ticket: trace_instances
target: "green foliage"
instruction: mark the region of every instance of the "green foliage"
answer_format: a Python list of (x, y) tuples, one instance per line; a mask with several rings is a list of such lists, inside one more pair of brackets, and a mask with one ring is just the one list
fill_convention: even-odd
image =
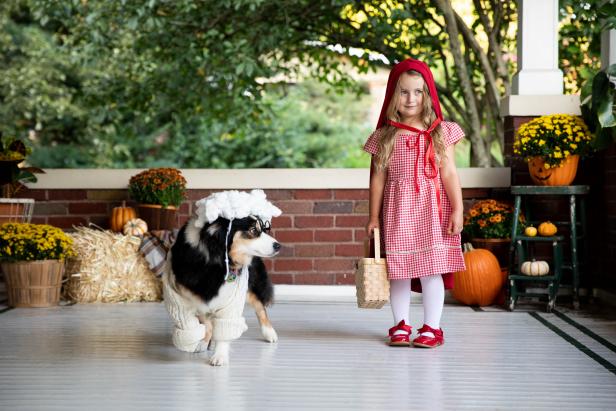
[(616, 2), (601, 0), (559, 0), (561, 24), (559, 30), (559, 50), (560, 66), (564, 73), (566, 91), (570, 93), (579, 93), (583, 84), (591, 79), (600, 68), (601, 40), (601, 34), (604, 29), (609, 27), (616, 28)]
[(604, 149), (616, 141), (616, 87), (613, 81), (609, 80), (616, 78), (616, 63), (606, 69), (596, 73), (595, 76), (586, 82), (582, 90), (581, 98), (582, 102), (582, 114), (591, 131), (595, 135), (594, 145), (596, 149)]
[(31, 152), (31, 148), (27, 146), (22, 139), (5, 137), (0, 132), (0, 184), (1, 196), (5, 198), (11, 198), (25, 187), (25, 183), (38, 181), (34, 173), (43, 173), (41, 169), (34, 167), (20, 167), (21, 164)]
[(204, 117), (188, 125), (178, 125), (160, 132), (158, 141), (165, 141), (140, 160), (140, 164), (159, 165), (182, 163), (184, 167), (205, 168), (253, 168), (257, 167), (278, 168), (345, 167), (368, 167), (369, 157), (361, 152), (361, 146), (371, 131), (370, 126), (362, 122), (366, 117), (368, 106), (367, 97), (363, 95), (328, 93), (328, 87), (314, 81), (306, 81), (296, 85), (288, 86), (267, 92), (263, 98), (263, 111), (255, 112), (239, 121), (220, 122)]
[[(353, 82), (337, 57), (321, 46), (308, 43), (316, 34), (303, 23), (310, 21), (323, 25), (337, 18), (344, 1), (254, 1), (232, 0), (208, 3), (206, 7), (198, 0), (157, 1), (153, 0), (99, 1), (9, 0), (0, 7), (2, 37), (2, 57), (8, 64), (0, 67), (0, 98), (2, 109), (0, 127), (17, 135), (35, 129), (35, 152), (31, 161), (46, 167), (117, 167), (162, 165), (235, 167), (282, 164), (321, 165), (318, 155), (330, 150), (325, 141), (332, 131), (297, 142), (279, 142), (279, 120), (271, 117), (278, 107), (263, 100), (269, 85), (261, 80), (281, 76), (287, 80), (297, 77), (298, 71), (343, 89), (352, 89)], [(217, 151), (229, 146), (245, 151), (246, 146), (270, 148), (255, 161), (253, 153)], [(280, 159), (290, 151), (294, 154), (287, 160)], [(291, 129), (282, 138), (291, 141)], [(60, 154), (69, 148), (70, 157)], [(189, 155), (183, 149), (197, 151)]]
[[(464, 79), (452, 58), (450, 39), (442, 10), (434, 0), (395, 1), (309, 0), (112, 0), (6, 0), (0, 3), (0, 132), (17, 136), (31, 135), (34, 151), (30, 162), (45, 167), (311, 167), (367, 165), (367, 158), (359, 149), (371, 127), (364, 125), (361, 99), (352, 97), (360, 91), (349, 72), (349, 63), (362, 74), (410, 56), (423, 59), (434, 68), (446, 117), (461, 123), (474, 147), (466, 147), (476, 165), (477, 147), (499, 147), (503, 128), (498, 108), (501, 95), (507, 92), (515, 65), (506, 63), (504, 57), (514, 51), (515, 37), (510, 29), (516, 15), (514, 2), (476, 2), (461, 48), (470, 75)], [(561, 0), (562, 10), (581, 10), (561, 34), (568, 42), (563, 54), (572, 68), (588, 66), (584, 55), (596, 55), (596, 16), (606, 16), (614, 2), (596, 7), (598, 0)], [(326, 96), (323, 89), (312, 95), (315, 85), (289, 87), (288, 94), (274, 82), (299, 83), (309, 77), (350, 93), (334, 97)], [(490, 45), (473, 44), (472, 38), (481, 38), (490, 32)], [(469, 114), (478, 112), (480, 118), (473, 122)], [(482, 57), (488, 60), (489, 71), (482, 66)], [(472, 99), (461, 90), (470, 86)], [(582, 47), (591, 40), (589, 53)]]

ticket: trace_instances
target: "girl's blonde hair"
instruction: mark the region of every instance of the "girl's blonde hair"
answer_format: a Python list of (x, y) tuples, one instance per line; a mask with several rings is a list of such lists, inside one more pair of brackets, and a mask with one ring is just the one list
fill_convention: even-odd
[[(378, 169), (385, 169), (389, 162), (395, 145), (397, 128), (387, 124), (381, 128), (380, 137), (378, 145), (379, 149), (375, 159), (375, 164)], [(422, 122), (424, 129), (429, 128), (437, 118), (432, 105), (432, 101), (427, 84), (424, 81), (423, 92)], [(397, 108), (400, 96), (400, 76), (394, 92), (386, 111), (387, 119), (396, 122), (400, 122), (400, 117)], [(445, 145), (443, 139), (443, 131), (440, 123), (431, 133), (437, 159), (445, 160)], [(412, 76), (418, 76), (423, 78), (419, 72), (411, 70), (405, 73)]]

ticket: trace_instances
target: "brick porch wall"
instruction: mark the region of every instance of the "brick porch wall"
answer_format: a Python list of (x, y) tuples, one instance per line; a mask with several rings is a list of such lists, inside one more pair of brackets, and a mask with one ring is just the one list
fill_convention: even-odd
[[(273, 282), (279, 284), (311, 284), (315, 285), (354, 284), (353, 270), (355, 261), (363, 252), (364, 228), (368, 210), (368, 189), (270, 189), (265, 190), (268, 198), (283, 210), (283, 215), (273, 220), (273, 235), (285, 246), (280, 255), (266, 262)], [(109, 228), (108, 219), (112, 208), (121, 204), (124, 199), (128, 205), (135, 206), (128, 198), (127, 190), (98, 189), (33, 189), (22, 192), (20, 196), (36, 199), (32, 222), (49, 224), (69, 230), (74, 226), (95, 224), (103, 228)], [(503, 198), (508, 196), (508, 189), (466, 188), (462, 190), (467, 205), (480, 198), (494, 197)], [(180, 223), (184, 223), (192, 213), (194, 202), (218, 190), (188, 189), (188, 200), (180, 206)]]

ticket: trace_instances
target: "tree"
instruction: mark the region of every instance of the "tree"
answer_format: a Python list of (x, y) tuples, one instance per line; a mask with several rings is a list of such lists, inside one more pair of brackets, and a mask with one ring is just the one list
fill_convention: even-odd
[[(215, 2), (200, 0), (67, 1), (41, 0), (11, 0), (4, 8), (14, 15), (18, 10), (30, 25), (43, 27), (48, 43), (47, 50), (57, 52), (56, 57), (66, 62), (67, 81), (59, 81), (69, 101), (82, 110), (66, 114), (56, 109), (56, 116), (43, 122), (36, 116), (19, 120), (22, 128), (40, 125), (38, 135), (42, 146), (60, 145), (68, 138), (91, 151), (102, 153), (100, 166), (110, 158), (120, 162), (139, 158), (157, 150), (157, 139), (146, 137), (171, 124), (188, 123), (198, 116), (214, 119), (231, 126), (256, 121), (262, 114), (262, 96), (268, 85), (260, 80), (281, 76), (291, 79), (301, 73), (319, 78), (342, 89), (352, 87), (353, 83), (341, 62), (341, 56), (328, 46), (339, 44), (350, 62), (363, 71), (380, 63), (368, 60), (369, 53), (380, 52), (392, 63), (409, 56), (427, 59), (440, 74), (438, 85), (446, 112), (466, 129), (472, 144), (473, 165), (489, 165), (489, 147), (502, 134), (498, 109), (499, 94), (508, 88), (508, 71), (501, 54), (507, 51), (507, 30), (514, 12), (505, 2), (475, 2), (477, 12), (474, 24), (466, 25), (448, 2), (420, 0), (412, 2), (392, 1), (228, 0)], [(484, 51), (476, 38), (482, 27), (489, 36)], [(50, 133), (59, 117), (67, 133)], [(363, 50), (363, 56), (351, 54), (351, 47)]]
[(616, 27), (616, 2), (612, 0), (607, 1), (603, 0), (560, 0), (559, 8), (561, 21), (559, 32), (560, 39), (559, 48), (560, 66), (564, 72), (566, 92), (579, 93), (584, 83), (592, 79), (600, 67), (601, 41), (601, 34), (603, 30)]
[[(41, 84), (39, 88), (27, 88), (23, 76), (8, 80), (17, 90), (6, 92), (0, 87), (0, 102), (9, 107), (34, 106), (6, 113), (0, 120), (6, 132), (13, 134), (36, 130), (36, 145), (52, 150), (70, 140), (73, 150), (97, 159), (97, 166), (137, 163), (162, 151), (160, 130), (194, 129), (194, 123), (200, 119), (216, 121), (219, 129), (230, 134), (244, 125), (256, 123), (266, 116), (262, 97), (268, 85), (264, 80), (279, 75), (288, 80), (301, 71), (343, 87), (352, 87), (352, 82), (341, 69), (338, 56), (331, 53), (314, 58), (315, 46), (309, 43), (311, 31), (306, 29), (304, 20), (321, 26), (344, 2), (320, 2), (316, 8), (309, 0), (272, 1), (234, 0), (220, 1), (186, 0), (168, 1), (162, 0), (100, 1), (9, 0), (0, 6), (3, 27), (21, 27), (5, 39), (7, 44), (15, 44), (15, 53), (2, 53), (8, 70), (23, 71), (28, 67), (39, 71), (25, 77)], [(31, 32), (43, 39), (39, 44), (19, 42), (18, 37)], [(32, 100), (29, 92), (49, 100), (49, 115), (45, 117), (42, 102)], [(44, 64), (31, 55), (32, 49), (45, 56), (50, 64)], [(55, 94), (42, 89), (49, 82), (58, 86)], [(67, 103), (59, 104), (54, 95), (65, 95)], [(52, 80), (42, 75), (48, 71), (59, 73)]]
[(489, 154), (493, 144), (499, 143), (503, 136), (502, 121), (499, 110), (501, 96), (509, 92), (510, 84), (509, 80), (514, 68), (510, 58), (513, 48), (515, 37), (510, 28), (515, 20), (516, 12), (512, 2), (474, 0), (472, 19), (469, 23), (454, 9), (449, 1), (439, 0), (417, 0), (412, 2), (394, 1), (358, 1), (346, 7), (346, 15), (341, 16), (326, 35), (330, 43), (337, 43), (347, 48), (356, 47), (379, 52), (393, 62), (409, 57), (425, 60), (436, 72), (437, 89), (447, 116), (461, 124), (471, 142), (471, 165), (486, 166), (495, 163)]

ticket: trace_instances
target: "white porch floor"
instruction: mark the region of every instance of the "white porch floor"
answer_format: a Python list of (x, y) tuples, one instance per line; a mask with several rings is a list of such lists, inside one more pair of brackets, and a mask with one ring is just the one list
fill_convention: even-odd
[[(616, 319), (567, 312), (563, 315), (518, 311), (511, 313), (497, 309), (477, 311), (467, 307), (447, 305), (443, 317), (446, 345), (437, 349), (390, 348), (384, 344), (386, 331), (392, 322), (389, 306), (379, 310), (361, 310), (351, 303), (281, 301), (270, 309), (270, 316), (281, 340), (273, 345), (261, 340), (254, 314), (246, 309), (249, 330), (232, 347), (230, 366), (216, 368), (207, 364), (207, 353), (189, 354), (178, 351), (170, 344), (170, 323), (162, 304), (152, 303), (105, 305), (76, 305), (45, 309), (13, 309), (0, 313), (0, 410), (257, 410), (286, 409), (354, 410), (529, 409), (616, 409)], [(570, 324), (567, 318), (587, 327), (608, 341), (599, 342)], [(421, 325), (421, 305), (411, 306), (414, 329)]]

